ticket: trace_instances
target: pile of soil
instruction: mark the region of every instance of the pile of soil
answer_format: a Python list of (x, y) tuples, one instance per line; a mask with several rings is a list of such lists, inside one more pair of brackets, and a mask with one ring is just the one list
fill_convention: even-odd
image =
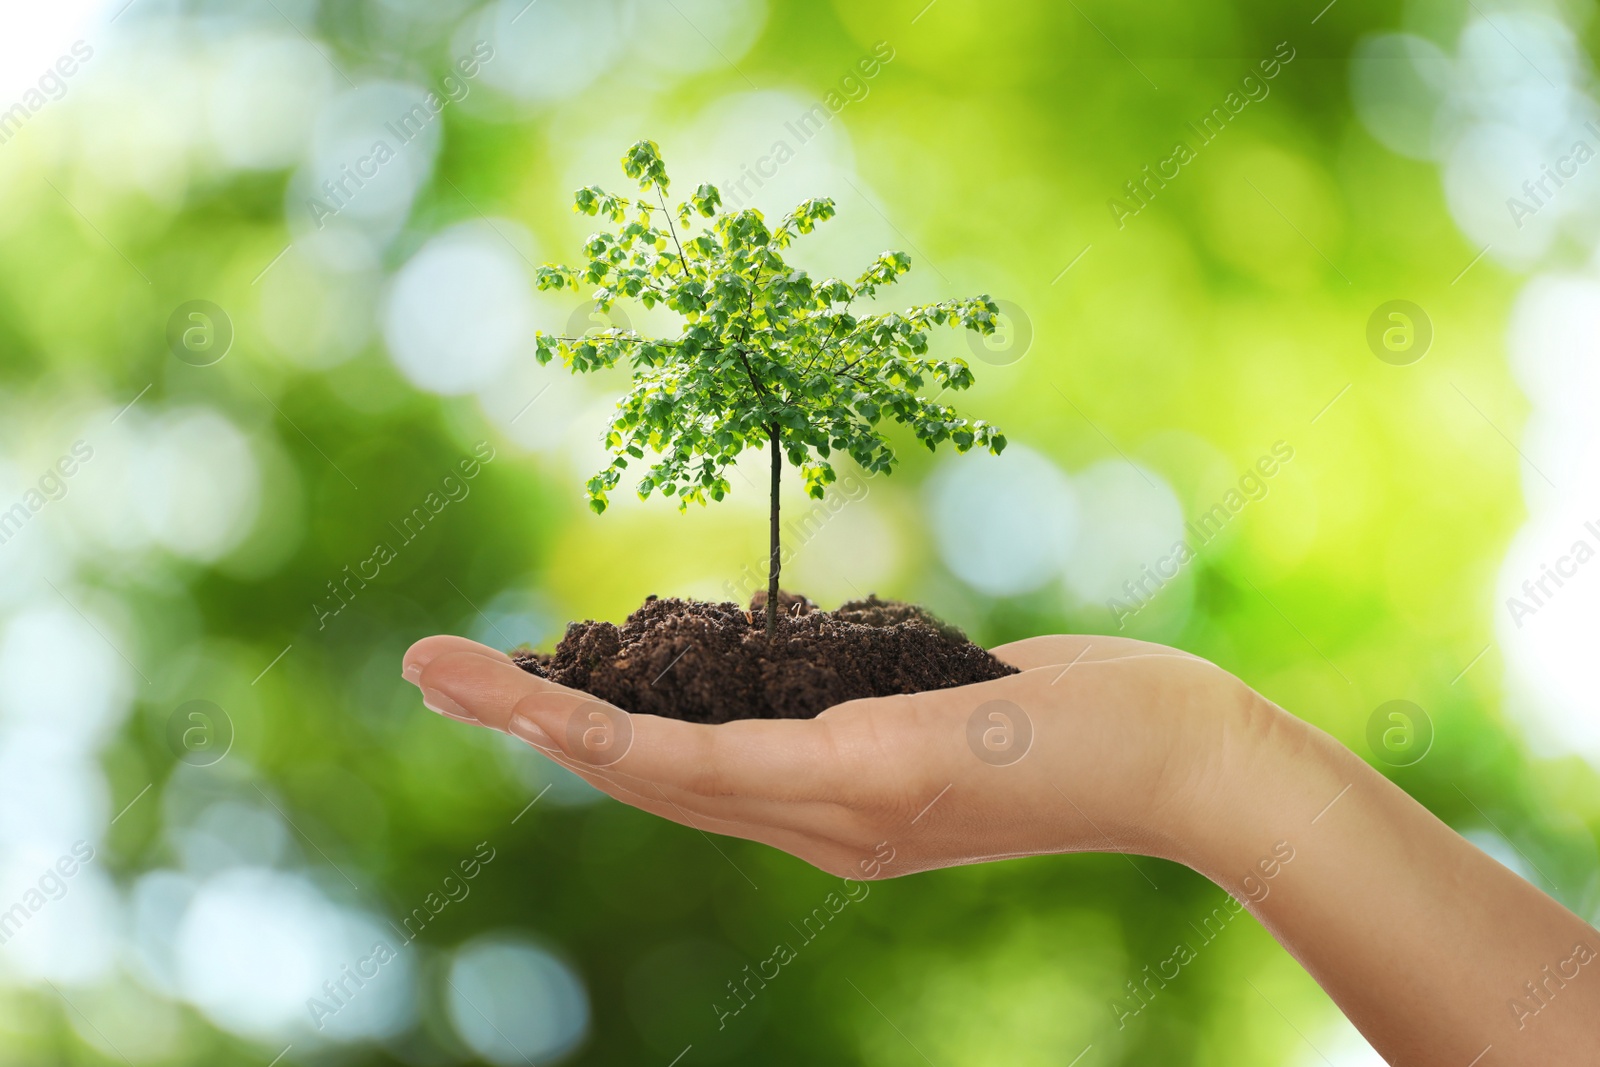
[(589, 693), (627, 711), (711, 724), (746, 718), (809, 718), (846, 700), (942, 689), (989, 680), (1017, 673), (955, 629), (914, 605), (872, 597), (846, 603), (834, 612), (822, 611), (805, 598), (780, 592), (778, 629), (770, 641), (765, 632), (765, 592), (760, 592), (748, 611), (731, 602), (715, 603), (652, 596), (619, 627), (609, 622), (572, 622), (552, 655), (522, 649), (511, 653), (518, 666), (535, 675)]

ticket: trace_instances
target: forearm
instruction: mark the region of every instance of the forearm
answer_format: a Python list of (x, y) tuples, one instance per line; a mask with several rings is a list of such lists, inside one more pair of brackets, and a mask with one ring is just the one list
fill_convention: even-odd
[[(599, 768), (570, 747), (572, 715), (593, 698), (527, 674), (493, 651), (443, 637), (413, 646), (405, 670), (436, 706), (529, 738), (592, 783), (629, 804), (691, 825), (774, 844), (844, 878), (883, 877), (1007, 856), (1108, 849), (1159, 855), (1188, 864), (1232, 892), (1293, 953), (1384, 1056), (1401, 1067), (1592, 1064), (1600, 1035), (1600, 934), (1472, 846), (1330, 737), (1277, 709), (1217, 667), (1193, 656), (1096, 637), (1038, 639), (1002, 649), (1022, 673), (973, 686), (850, 702), (807, 720), (744, 721), (711, 726), (639, 714), (628, 719), (632, 743), (620, 759)], [(897, 851), (891, 871), (862, 862), (889, 839)]]
[(1187, 828), (1201, 846), (1184, 860), (1234, 894), (1310, 972), (1378, 1051), (1394, 1064), (1415, 1067), (1535, 1063), (1552, 1066), (1592, 1062), (1600, 1041), (1600, 933), (1473, 846), (1335, 740), (1273, 708), (1262, 707), (1246, 741), (1231, 744), (1203, 824)]

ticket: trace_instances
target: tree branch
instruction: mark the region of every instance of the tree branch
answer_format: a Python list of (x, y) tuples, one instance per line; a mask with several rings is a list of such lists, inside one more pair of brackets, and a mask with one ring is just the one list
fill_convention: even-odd
[(863, 354), (855, 360), (844, 367), (831, 373), (842, 374), (848, 377), (853, 377), (846, 372), (858, 365), (867, 358), (880, 352), (886, 347), (887, 342)]
[(753, 318), (753, 309), (756, 289), (760, 278), (761, 270), (759, 264), (750, 286), (746, 317), (742, 325), (741, 335), (734, 350), (745, 368), (752, 385), (759, 396), (767, 397), (771, 395), (754, 374), (743, 347), (750, 334)]
[[(839, 339), (840, 346), (846, 344), (861, 328), (865, 324), (871, 324), (873, 317), (866, 320), (859, 321), (849, 334)], [(808, 373), (815, 362), (827, 353), (827, 346), (829, 342), (825, 342), (824, 347), (818, 351), (808, 363), (803, 373)], [(844, 309), (844, 314), (848, 314), (849, 309), (853, 304), (854, 298), (853, 296)], [(830, 330), (830, 341), (834, 330)], [(881, 319), (881, 315), (873, 318)], [(839, 321), (835, 318), (835, 324)]]
[(734, 349), (744, 367), (750, 380), (758, 395), (765, 397), (770, 395), (766, 389), (755, 376), (742, 347)]
[(670, 210), (667, 205), (663, 191), (658, 185), (657, 189), (665, 219), (671, 236), (680, 256), (680, 267), (687, 278), (687, 258), (674, 226)]
[[(823, 345), (811, 356), (801, 374), (808, 374), (818, 359), (825, 355), (837, 329), (841, 316), (835, 316), (828, 335), (825, 339)], [(848, 304), (844, 313), (848, 314)]]

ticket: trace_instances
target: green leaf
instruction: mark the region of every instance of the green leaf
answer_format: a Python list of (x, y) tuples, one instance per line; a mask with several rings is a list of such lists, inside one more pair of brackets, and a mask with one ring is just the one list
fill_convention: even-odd
[(972, 370), (960, 359), (930, 360), (930, 329), (940, 325), (993, 333), (999, 310), (987, 295), (858, 316), (851, 311), (911, 270), (911, 258), (899, 250), (881, 253), (853, 284), (833, 277), (818, 281), (785, 260), (785, 249), (838, 212), (826, 196), (804, 200), (771, 228), (760, 210), (727, 210), (715, 185), (703, 182), (675, 209), (665, 198), (671, 182), (656, 143), (641, 139), (622, 155), (622, 170), (646, 194), (632, 201), (591, 185), (574, 193), (574, 210), (602, 221), (584, 242), (579, 266), (548, 264), (535, 269), (535, 287), (552, 292), (592, 286), (596, 308), (610, 311), (622, 299), (636, 300), (660, 319), (663, 307), (676, 315), (677, 325), (655, 337), (613, 326), (579, 339), (536, 333), (534, 357), (543, 364), (558, 355), (575, 374), (604, 369), (625, 360), (632, 373), (631, 387), (619, 401), (604, 439), (610, 462), (587, 483), (590, 506), (599, 514), (630, 463), (657, 454), (634, 487), (642, 499), (658, 489), (680, 507), (725, 499), (728, 469), (746, 449), (768, 445), (771, 426), (781, 427), (783, 458), (800, 470), (807, 496), (820, 499), (836, 477), (832, 456), (845, 455), (870, 474), (891, 472), (898, 460), (885, 435), (888, 421), (903, 425), (930, 451), (949, 440), (959, 451), (982, 445), (998, 455), (1006, 440), (995, 428), (920, 396), (926, 381), (955, 392), (973, 384)]

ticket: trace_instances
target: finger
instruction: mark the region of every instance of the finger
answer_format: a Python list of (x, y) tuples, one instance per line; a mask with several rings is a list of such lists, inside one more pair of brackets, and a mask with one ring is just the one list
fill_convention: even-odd
[(625, 779), (570, 760), (547, 750), (540, 750), (601, 791), (623, 803), (706, 834), (733, 836), (777, 848), (825, 870), (859, 876), (878, 839), (872, 835), (853, 832), (838, 803), (787, 802), (748, 798), (721, 797), (710, 803), (701, 797), (645, 780)]
[(469, 654), (451, 653), (433, 659), (420, 677), (425, 699), (434, 710), (508, 732), (629, 784), (636, 792), (648, 792), (648, 782), (700, 798), (744, 797), (774, 800), (825, 799), (839, 795), (843, 770), (826, 726), (813, 720), (744, 720), (716, 725), (696, 724), (650, 715), (631, 715), (588, 694), (531, 675), (517, 667)]
[[(652, 805), (669, 803), (658, 786), (631, 781), (609, 768), (618, 745), (607, 746), (601, 732), (607, 729), (631, 739), (631, 717), (583, 692), (534, 676), (513, 665), (465, 650), (447, 651), (431, 659), (418, 681), (425, 707), (454, 720), (508, 732), (616, 799), (653, 811)], [(575, 758), (527, 714), (537, 705), (572, 723), (573, 732), (580, 735)], [(590, 714), (573, 719), (585, 708)], [(589, 716), (602, 715), (597, 725)]]
[(692, 809), (687, 800), (674, 800), (663, 789), (657, 788), (653, 797), (620, 786), (600, 776), (578, 770), (581, 776), (591, 779), (597, 788), (623, 803), (703, 833), (736, 837), (772, 846), (811, 862), (820, 852), (862, 854), (871, 848), (848, 846), (807, 826), (779, 825), (767, 820), (749, 820)]
[(510, 656), (496, 649), (464, 638), (448, 635), (437, 635), (421, 639), (409, 647), (402, 659), (402, 676), (415, 684), (429, 662), (441, 655), (453, 652), (467, 652), (506, 663), (512, 663)]
[(505, 730), (514, 705), (525, 696), (538, 693), (569, 707), (595, 699), (588, 694), (536, 676), (516, 666), (506, 656), (492, 657), (483, 653), (484, 646), (464, 641), (459, 645), (447, 646), (421, 665), (415, 682), (423, 692), (423, 703), (431, 710), (455, 719)]
[[(420, 681), (425, 707), (455, 720), (508, 732), (619, 800), (651, 810), (654, 803), (675, 803), (698, 808), (695, 799), (679, 790), (664, 791), (662, 783), (639, 780), (613, 766), (632, 744), (635, 717), (587, 694), (529, 674), (519, 668), (467, 652), (444, 653), (430, 662)], [(547, 729), (539, 717), (561, 724)], [(733, 818), (733, 813), (723, 811), (720, 817)]]
[[(653, 798), (624, 789), (580, 768), (575, 770), (598, 788), (623, 803), (702, 833), (741, 838), (776, 848), (830, 873), (861, 878), (873, 856), (872, 844), (850, 843), (811, 830), (779, 826), (766, 822), (751, 822), (725, 819), (688, 809), (687, 805), (659, 797)], [(720, 856), (749, 881), (750, 875), (727, 852), (707, 837)]]
[[(730, 835), (776, 847), (828, 872), (858, 877), (873, 853), (876, 830), (839, 798), (851, 796), (851, 781), (859, 788), (859, 756), (882, 751), (850, 739), (835, 741), (832, 730), (816, 720), (742, 721), (711, 726), (642, 715), (630, 715), (583, 692), (559, 685), (470, 650), (434, 656), (418, 681), (426, 703), (445, 714), (516, 735), (614, 799), (702, 832)], [(627, 734), (620, 755), (613, 730)], [(857, 712), (874, 702), (856, 701)], [(587, 734), (602, 734), (599, 744)]]
[(704, 795), (655, 780), (638, 778), (611, 768), (597, 769), (548, 748), (539, 748), (541, 754), (562, 765), (600, 791), (621, 802), (704, 832), (724, 834), (771, 845), (827, 870), (831, 861), (847, 855), (857, 860), (870, 855), (875, 839), (846, 799), (805, 800), (737, 794)]
[(1004, 644), (991, 649), (991, 653), (1004, 662), (1023, 671), (1042, 666), (1061, 665), (1078, 662), (1094, 662), (1126, 658), (1137, 655), (1164, 655), (1192, 657), (1190, 653), (1158, 644), (1127, 638), (1102, 635), (1046, 635)]
[(421, 680), (425, 703), (442, 713), (516, 735), (615, 799), (684, 824), (771, 844), (813, 862), (871, 851), (870, 819), (842, 800), (860, 792), (861, 771), (882, 749), (850, 741), (835, 744), (833, 729), (815, 720), (747, 720), (715, 725), (695, 724), (648, 715), (631, 715), (589, 695), (471, 653), (450, 653), (431, 661)]
[(715, 725), (697, 724), (651, 715), (627, 715), (625, 722), (593, 701), (565, 710), (546, 698), (536, 697), (517, 706), (518, 718), (530, 718), (540, 725), (565, 755), (584, 762), (601, 753), (604, 770), (639, 788), (663, 788), (671, 795), (691, 798), (697, 809), (716, 813), (724, 800), (747, 812), (752, 804), (786, 805), (838, 798), (845, 790), (839, 753), (831, 745), (828, 727), (811, 720), (742, 720)]

